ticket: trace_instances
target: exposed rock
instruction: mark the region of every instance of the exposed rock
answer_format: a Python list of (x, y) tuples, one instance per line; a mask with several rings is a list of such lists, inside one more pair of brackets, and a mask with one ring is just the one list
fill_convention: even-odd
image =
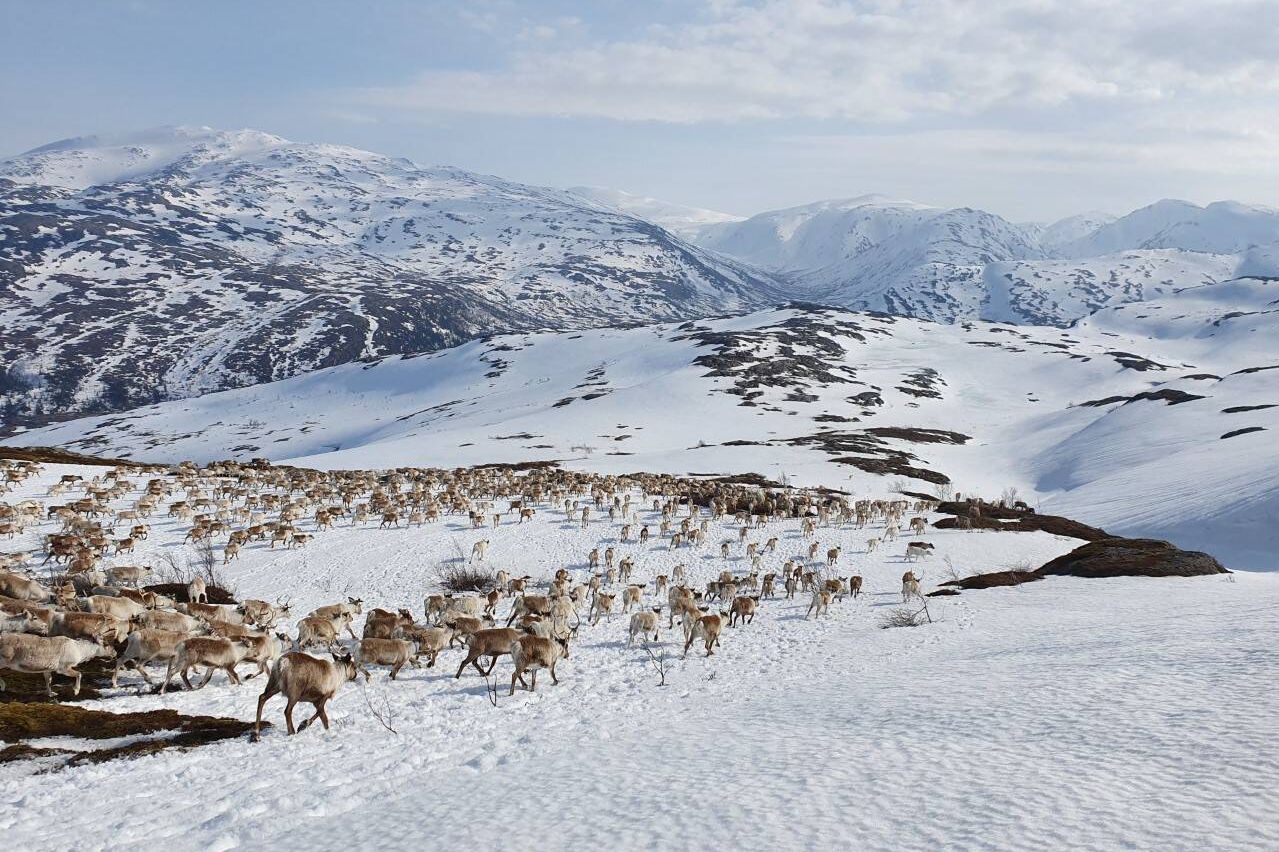
[(1230, 573), (1216, 559), (1206, 553), (1182, 550), (1165, 541), (1148, 539), (1107, 538), (1090, 542), (1045, 564), (1036, 572), (1041, 576), (1074, 576), (1092, 578), (1128, 576), (1182, 577)]

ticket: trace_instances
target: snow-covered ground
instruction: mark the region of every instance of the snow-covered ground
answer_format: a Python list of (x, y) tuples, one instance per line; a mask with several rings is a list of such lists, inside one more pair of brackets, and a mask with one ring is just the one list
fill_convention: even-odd
[[(865, 539), (881, 531), (822, 528), (815, 540), (844, 546), (839, 573), (865, 576), (866, 595), (834, 605), (828, 618), (804, 620), (806, 602), (766, 601), (754, 624), (729, 631), (715, 656), (677, 658), (678, 627), (653, 648), (671, 656), (664, 688), (643, 650), (626, 646), (624, 616), (583, 627), (555, 687), (543, 672), (538, 691), (490, 701), (475, 672), (452, 678), (462, 652), (447, 652), (436, 669), (405, 670), (394, 684), (380, 670), (369, 685), (349, 684), (329, 708), (335, 727), (288, 738), (276, 727), (257, 745), (241, 740), (37, 776), (20, 763), (0, 766), (0, 835), (16, 849), (422, 848), (720, 848), (1261, 849), (1279, 845), (1279, 766), (1272, 745), (1279, 702), (1269, 685), (1279, 674), (1272, 640), (1279, 625), (1279, 574), (1244, 574), (1191, 579), (1050, 580), (929, 601), (935, 624), (912, 629), (879, 629), (879, 619), (900, 604), (901, 541), (866, 554)], [(705, 549), (670, 551), (657, 537), (647, 546), (615, 542), (619, 528), (603, 517), (584, 528), (546, 507), (531, 522), (473, 531), (459, 516), (404, 530), (338, 526), (302, 549), (283, 552), (255, 544), (227, 569), (241, 596), (291, 595), (295, 614), (353, 593), (371, 605), (420, 607), (437, 567), (487, 537), (489, 566), (544, 579), (561, 566), (583, 574), (589, 548), (607, 543), (635, 559), (639, 583), (683, 563), (697, 582), (712, 579), (725, 565), (715, 545), (736, 535), (735, 524), (714, 524)], [(928, 531), (937, 555), (917, 566), (928, 590), (947, 575), (1039, 564), (1080, 542), (1040, 533)], [(130, 688), (89, 705), (116, 711), (161, 708), (252, 719), (260, 680), (236, 689), (217, 677), (201, 692), (135, 697)], [(178, 523), (158, 517), (132, 564), (184, 549)], [(776, 522), (749, 537), (782, 539), (765, 568), (772, 571), (806, 544), (794, 522)], [(67, 468), (52, 466), (7, 498), (37, 497)], [(391, 707), (393, 734), (371, 716), (367, 703)], [(33, 528), (5, 549), (33, 548), (43, 528)], [(726, 567), (744, 570), (739, 546)], [(498, 664), (498, 681), (509, 678), (510, 663)], [(278, 698), (267, 717), (281, 723)]]
[[(160, 461), (267, 458), (327, 469), (556, 460), (567, 467), (602, 472), (757, 473), (774, 480), (882, 494), (901, 484), (930, 493), (942, 474), (959, 490), (997, 498), (1011, 486), (1033, 505), (1126, 535), (1164, 537), (1185, 548), (1209, 550), (1229, 567), (1272, 570), (1279, 536), (1271, 520), (1279, 510), (1279, 368), (1278, 281), (1246, 280), (1191, 288), (1155, 301), (1100, 311), (1069, 330), (982, 323), (954, 325), (840, 311), (793, 308), (691, 323), (496, 337), (434, 354), (335, 367), (282, 381), (12, 435), (5, 444), (58, 446), (113, 457)], [(967, 439), (957, 444), (899, 430), (943, 430)]]

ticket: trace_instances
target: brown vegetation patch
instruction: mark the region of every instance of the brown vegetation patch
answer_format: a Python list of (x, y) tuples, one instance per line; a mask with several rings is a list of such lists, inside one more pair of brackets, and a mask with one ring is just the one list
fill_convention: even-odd
[[(252, 730), (252, 723), (222, 717), (186, 716), (170, 709), (128, 713), (114, 713), (67, 705), (11, 703), (0, 705), (0, 741), (12, 744), (0, 751), (0, 763), (46, 757), (62, 758), (55, 768), (151, 754), (172, 748), (187, 748), (239, 736)], [(62, 736), (89, 739), (109, 739), (138, 736), (150, 738), (102, 749), (76, 750), (31, 747), (24, 740)]]
[(112, 466), (139, 467), (148, 466), (134, 460), (105, 458), (52, 447), (22, 447), (0, 446), (0, 458), (51, 464), (74, 464), (96, 466)]
[[(186, 603), (190, 602), (187, 595), (187, 585), (180, 583), (162, 583), (145, 586), (145, 590), (171, 598), (180, 603)], [(226, 589), (211, 584), (206, 587), (208, 603), (226, 605), (238, 603), (237, 599)]]
[(1006, 570), (979, 574), (955, 580), (949, 580), (941, 583), (942, 586), (953, 587), (963, 590), (1015, 586), (1044, 579), (1039, 574), (1033, 571), (1017, 570)]

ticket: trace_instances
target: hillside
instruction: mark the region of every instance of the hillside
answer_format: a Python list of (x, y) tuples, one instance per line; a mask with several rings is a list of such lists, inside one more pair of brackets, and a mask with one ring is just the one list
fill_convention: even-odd
[(0, 354), (7, 367), (0, 376), (0, 422), (9, 425), (85, 411), (107, 411), (271, 380), (364, 358), (437, 349), (494, 332), (541, 328), (570, 328), (685, 318), (758, 306), (777, 299), (774, 281), (735, 262), (710, 255), (652, 224), (567, 194), (449, 168), (421, 168), (408, 161), (335, 145), (297, 144), (257, 131), (220, 132), (204, 128), (172, 128), (117, 138), (88, 137), (55, 143), (0, 163)]
[(1279, 282), (1240, 281), (1189, 290), (1146, 305), (1110, 309), (1066, 330), (981, 323), (945, 324), (800, 306), (726, 319), (619, 329), (506, 336), (427, 355), (347, 365), (271, 384), (54, 426), (10, 438), (9, 444), (54, 445), (107, 455), (159, 460), (266, 457), (326, 468), (378, 468), (419, 463), (450, 465), (551, 460), (585, 470), (732, 474), (752, 472), (777, 481), (878, 493), (893, 483), (925, 492), (942, 485), (996, 497), (1010, 486), (1032, 504), (1128, 535), (1160, 534), (1186, 547), (1209, 550), (1233, 567), (1269, 567), (1276, 535), (1266, 519), (1278, 508), (1279, 459), (1264, 449), (1279, 425), (1279, 371), (1272, 350)]

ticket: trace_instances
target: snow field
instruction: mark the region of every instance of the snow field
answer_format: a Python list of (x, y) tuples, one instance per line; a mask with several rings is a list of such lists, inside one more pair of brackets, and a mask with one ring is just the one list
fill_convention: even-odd
[[(335, 729), (284, 736), (280, 698), (267, 707), (275, 725), (256, 746), (242, 740), (37, 776), (21, 765), (0, 766), (0, 830), (24, 849), (192, 849), (458, 846), (485, 847), (664, 849), (703, 845), (894, 849), (952, 848), (1263, 848), (1279, 842), (1272, 814), (1279, 798), (1279, 766), (1269, 745), (1279, 703), (1267, 687), (1279, 665), (1268, 640), (1279, 625), (1279, 583), (1274, 576), (1248, 574), (1180, 580), (1055, 578), (1024, 586), (929, 599), (935, 625), (913, 629), (879, 630), (878, 616), (898, 606), (904, 539), (867, 556), (864, 539), (881, 531), (822, 528), (815, 540), (844, 547), (839, 574), (862, 573), (868, 594), (833, 606), (829, 618), (804, 620), (805, 599), (766, 601), (752, 626), (727, 631), (715, 656), (677, 658), (680, 630), (666, 631), (655, 651), (673, 655), (664, 688), (642, 648), (626, 648), (626, 616), (582, 626), (556, 687), (543, 671), (538, 691), (506, 697), (510, 660), (498, 662), (498, 707), (474, 671), (453, 679), (462, 651), (446, 652), (435, 669), (405, 669), (393, 684), (377, 669), (371, 684), (350, 683), (329, 706)], [(489, 538), (487, 565), (543, 580), (564, 565), (584, 576), (587, 551), (617, 536), (606, 515), (583, 528), (545, 506), (531, 522), (472, 531), (458, 515), (411, 530), (338, 526), (292, 552), (253, 545), (226, 569), (241, 597), (291, 596), (296, 616), (352, 593), (370, 606), (409, 606), (418, 614), (436, 566)], [(959, 573), (1042, 563), (1080, 542), (1039, 533), (928, 531), (937, 555), (914, 566), (932, 589), (948, 556)], [(204, 691), (136, 696), (128, 673), (117, 695), (89, 705), (116, 711), (171, 707), (184, 712), (252, 718), (261, 681), (234, 689), (218, 674)], [(705, 548), (668, 551), (650, 512), (641, 512), (655, 536), (648, 546), (613, 544), (636, 561), (636, 582), (685, 564), (698, 585), (720, 572), (719, 541), (736, 537), (736, 525), (713, 523)], [(144, 565), (166, 550), (182, 551), (183, 526), (157, 516), (150, 537), (127, 562)], [(752, 531), (750, 540), (782, 539), (764, 569), (771, 572), (806, 543), (793, 520)], [(7, 496), (11, 501), (40, 495), (66, 468), (54, 466)], [(373, 718), (367, 703), (390, 707), (395, 735)], [(41, 530), (32, 529), (6, 549), (33, 548)]]

